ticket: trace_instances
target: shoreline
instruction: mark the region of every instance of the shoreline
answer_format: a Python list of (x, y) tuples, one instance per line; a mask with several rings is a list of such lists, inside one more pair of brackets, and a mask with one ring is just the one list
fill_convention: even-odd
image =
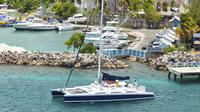
[(157, 70), (164, 70), (164, 71), (168, 70), (167, 65), (168, 67), (169, 63), (176, 63), (181, 65), (181, 63), (189, 63), (200, 62), (200, 53), (195, 54), (191, 54), (186, 52), (180, 51), (173, 51), (175, 52), (171, 52), (161, 56), (160, 57), (155, 59), (151, 58), (142, 58), (134, 56), (131, 56), (127, 58), (129, 61), (134, 62), (140, 62), (148, 65), (152, 67)]
[[(76, 53), (72, 52), (46, 52), (34, 51), (36, 52), (28, 51), (0, 51), (0, 64), (4, 64), (23, 65), (27, 65), (46, 66), (53, 66), (70, 67), (68, 68), (72, 67), (73, 64), (76, 56)], [(75, 68), (81, 68), (85, 69), (90, 68), (97, 68), (98, 66), (98, 56), (95, 54), (80, 54), (77, 62), (75, 66)], [(124, 62), (120, 60), (112, 59), (104, 55), (102, 57), (101, 67), (104, 68), (110, 68), (114, 69), (121, 68), (128, 68), (129, 66)]]

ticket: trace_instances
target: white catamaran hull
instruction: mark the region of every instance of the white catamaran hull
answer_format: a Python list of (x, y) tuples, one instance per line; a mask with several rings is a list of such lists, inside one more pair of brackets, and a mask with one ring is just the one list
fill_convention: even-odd
[(145, 99), (149, 99), (154, 98), (154, 94), (152, 93), (147, 93), (145, 94), (112, 94), (108, 95), (110, 94), (106, 94), (92, 95), (94, 94), (88, 95), (90, 94), (86, 95), (66, 95), (65, 93), (64, 98), (64, 102), (100, 102), (115, 101), (123, 101), (134, 100)]

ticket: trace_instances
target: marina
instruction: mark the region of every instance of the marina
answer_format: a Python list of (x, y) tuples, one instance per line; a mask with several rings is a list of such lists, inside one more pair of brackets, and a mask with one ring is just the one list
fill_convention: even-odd
[(200, 112), (200, 55), (199, 48), (200, 43), (199, 39), (200, 27), (200, 12), (198, 0), (160, 0), (93, 0), (0, 0), (0, 95), (0, 112), (61, 112), (65, 111), (74, 112), (156, 112)]

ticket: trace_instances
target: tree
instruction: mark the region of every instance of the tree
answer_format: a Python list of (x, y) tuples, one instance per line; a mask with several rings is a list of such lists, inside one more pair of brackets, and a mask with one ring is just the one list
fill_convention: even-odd
[(63, 18), (63, 19), (67, 19), (67, 18), (72, 16), (77, 12), (77, 8), (75, 7), (74, 3), (72, 3), (69, 1), (63, 2), (63, 3), (59, 1), (55, 3), (51, 9), (55, 12), (55, 16), (56, 15)]
[(139, 16), (138, 11), (141, 11), (143, 8), (143, 4), (142, 6), (143, 2), (142, 0), (129, 0), (129, 4), (128, 8), (130, 12), (127, 14), (130, 15), (130, 14), (136, 17), (140, 17), (140, 14)]
[(34, 10), (41, 5), (40, 4), (38, 1), (39, 0), (14, 0), (10, 2), (12, 3), (10, 4), (12, 8), (13, 7), (18, 10), (22, 13), (30, 12)]
[(143, 8), (144, 10), (148, 10), (147, 9), (155, 4), (155, 1), (153, 0), (143, 0), (143, 4), (142, 2)]
[(162, 10), (166, 12), (168, 11), (168, 6), (169, 6), (168, 2), (163, 2), (162, 6)]
[[(101, 6), (102, 0), (99, 0), (99, 2), (97, 6), (94, 11), (94, 15), (98, 14), (99, 16), (101, 12)], [(106, 1), (104, 0), (104, 12), (106, 15), (110, 15), (111, 11), (110, 13), (110, 9), (107, 5), (106, 7)]]
[(189, 12), (195, 20), (200, 27), (200, 7), (199, 9), (200, 4), (199, 0), (191, 0), (191, 4), (189, 8)]
[(163, 51), (165, 54), (171, 52), (176, 51), (176, 47), (173, 45), (171, 46), (165, 47), (164, 46)]
[(192, 35), (198, 27), (198, 25), (197, 25), (195, 20), (193, 18), (189, 13), (185, 13), (181, 14), (180, 18), (181, 20), (179, 26), (176, 28), (175, 33), (176, 35), (180, 37), (180, 41), (185, 44), (187, 43), (191, 43), (190, 42), (192, 38)]
[(158, 1), (156, 7), (156, 9), (157, 11), (161, 11), (161, 5), (160, 1)]
[(127, 8), (128, 4), (127, 0), (121, 0), (119, 1), (119, 5), (121, 8), (121, 14), (122, 16), (125, 12), (126, 13)]
[(0, 0), (0, 4), (1, 4), (5, 2), (4, 0)]
[(146, 18), (147, 23), (150, 23), (151, 21), (155, 23), (158, 23), (161, 19), (161, 14), (158, 12), (156, 10), (153, 6), (150, 6), (147, 10), (146, 8), (145, 14), (146, 12), (145, 16), (145, 20)]
[(97, 49), (96, 48), (93, 44), (94, 43), (91, 43), (87, 44), (83, 44), (83, 46), (80, 52), (83, 53), (91, 53), (89, 54), (95, 53), (96, 54), (97, 53)]
[(177, 3), (173, 0), (170, 2), (170, 7), (173, 8), (176, 4)]
[(72, 47), (73, 47), (75, 52), (75, 49), (78, 49), (84, 41), (84, 35), (81, 33), (76, 33), (72, 35), (69, 40), (65, 40), (65, 42), (64, 42), (68, 49)]

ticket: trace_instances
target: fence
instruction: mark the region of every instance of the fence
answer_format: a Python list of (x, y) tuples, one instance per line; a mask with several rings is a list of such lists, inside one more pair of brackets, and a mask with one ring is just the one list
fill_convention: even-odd
[(171, 61), (168, 65), (168, 67), (200, 67), (200, 62), (179, 62), (173, 63)]
[(129, 55), (141, 57), (146, 58), (146, 51), (141, 50), (127, 49), (111, 49), (107, 50), (104, 50), (103, 53), (104, 54), (110, 57), (111, 58), (112, 58), (117, 55)]

